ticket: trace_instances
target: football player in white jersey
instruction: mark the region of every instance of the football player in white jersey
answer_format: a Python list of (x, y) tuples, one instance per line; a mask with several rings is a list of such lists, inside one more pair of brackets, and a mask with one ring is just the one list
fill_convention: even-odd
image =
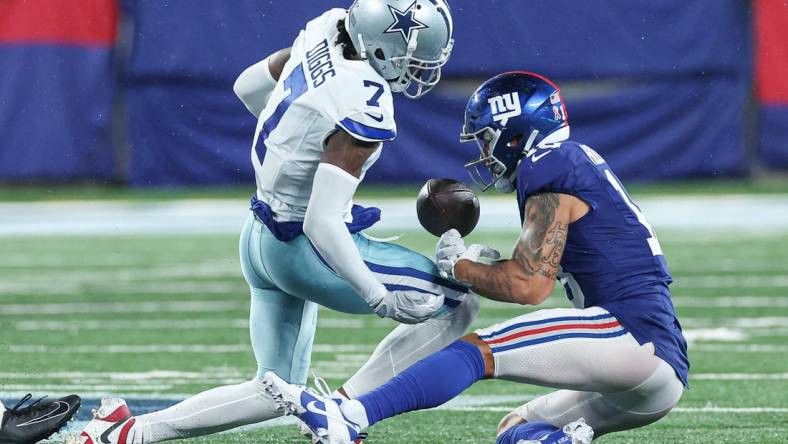
[(464, 334), (478, 311), (478, 303), (466, 287), (441, 277), (432, 260), (396, 244), (373, 240), (360, 233), (380, 219), (380, 210), (352, 205), (352, 196), (367, 170), (378, 159), (383, 143), (396, 137), (392, 91), (417, 99), (439, 83), (441, 67), (447, 62), (453, 45), (451, 13), (445, 0), (357, 0), (348, 10), (331, 9), (307, 24), (291, 46), (246, 69), (233, 89), (258, 120), (251, 155), (258, 189), (252, 199), (252, 211), (240, 237), (240, 253), (243, 272), (251, 290), (250, 334), (259, 372), (245, 383), (211, 389), (162, 411), (135, 417), (121, 399), (105, 399), (77, 441), (81, 444), (115, 443), (141, 444), (208, 434), (284, 415), (263, 388), (262, 377), (269, 370), (295, 385), (306, 383), (319, 305), (350, 314), (376, 314), (402, 323), (382, 341), (366, 364), (337, 392), (338, 396), (355, 397), (377, 387), (418, 360), (446, 346)]

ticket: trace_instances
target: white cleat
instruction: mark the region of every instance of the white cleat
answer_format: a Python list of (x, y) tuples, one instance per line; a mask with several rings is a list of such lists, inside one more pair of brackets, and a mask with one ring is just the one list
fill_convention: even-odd
[(105, 398), (98, 409), (93, 410), (93, 418), (82, 431), (79, 435), (75, 435), (70, 437), (66, 440), (66, 444), (125, 444), (130, 430), (136, 421), (132, 415), (125, 401), (118, 398)]
[(563, 431), (566, 435), (572, 439), (571, 444), (591, 444), (594, 434), (593, 429), (585, 422), (584, 418), (581, 418), (564, 426)]
[(298, 427), (299, 434), (310, 440), (309, 441), (313, 444), (319, 444), (320, 438), (303, 422), (299, 420), (297, 425)]
[(287, 383), (272, 372), (267, 372), (262, 379), (265, 392), (274, 400), (278, 408), (287, 414), (295, 415), (309, 428), (319, 444), (353, 444), (359, 435), (360, 427), (343, 416), (339, 407), (340, 401), (314, 394), (305, 388)]

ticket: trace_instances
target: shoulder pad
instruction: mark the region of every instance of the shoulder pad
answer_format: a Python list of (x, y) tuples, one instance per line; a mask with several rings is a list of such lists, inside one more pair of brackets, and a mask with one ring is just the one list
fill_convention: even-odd
[(307, 22), (305, 29), (310, 30), (314, 28), (324, 29), (324, 28), (330, 31), (336, 32), (336, 26), (338, 21), (341, 20), (347, 16), (347, 11), (340, 8), (333, 8), (328, 10), (319, 16)]
[(551, 188), (564, 177), (571, 173), (572, 169), (571, 163), (567, 158), (560, 144), (553, 147), (541, 147), (531, 150), (526, 157), (522, 159), (517, 172), (518, 177), (517, 184), (521, 191), (525, 195), (531, 195)]
[(389, 85), (383, 79), (364, 74), (370, 72), (366, 70), (348, 70), (339, 69), (337, 77), (333, 79), (330, 85), (326, 85), (324, 94), (323, 109), (329, 119), (335, 122), (338, 129), (342, 129), (360, 140), (375, 142), (393, 140), (396, 136), (396, 125), (394, 119), (393, 100)]

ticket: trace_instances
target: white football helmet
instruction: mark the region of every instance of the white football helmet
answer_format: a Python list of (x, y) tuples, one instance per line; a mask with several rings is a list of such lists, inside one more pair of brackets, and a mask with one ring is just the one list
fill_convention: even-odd
[(410, 98), (417, 98), (426, 94), (439, 82), (441, 75), (441, 67), (448, 61), (454, 42), (452, 37), (453, 25), (450, 8), (445, 0), (356, 0), (349, 10), (346, 27), (355, 48), (362, 59), (367, 60), (374, 69), (390, 84), (392, 91), (401, 93)]

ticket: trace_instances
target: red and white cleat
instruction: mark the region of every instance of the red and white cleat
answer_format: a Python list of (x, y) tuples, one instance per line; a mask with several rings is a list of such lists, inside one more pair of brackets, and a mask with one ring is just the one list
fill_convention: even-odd
[(125, 401), (118, 398), (105, 398), (98, 409), (93, 410), (93, 418), (82, 431), (78, 436), (72, 436), (65, 444), (127, 444), (126, 440), (132, 427), (136, 421), (132, 415)]

